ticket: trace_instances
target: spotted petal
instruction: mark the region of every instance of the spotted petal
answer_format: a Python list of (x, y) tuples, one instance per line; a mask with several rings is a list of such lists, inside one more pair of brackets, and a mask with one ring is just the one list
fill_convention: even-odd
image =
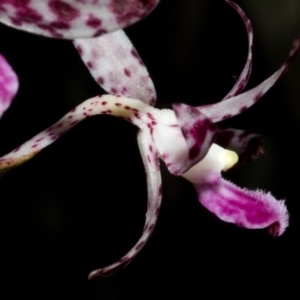
[(69, 39), (93, 37), (122, 28), (124, 28), (140, 20), (150, 13), (155, 7), (158, 4), (159, 0), (85, 0), (2, 0), (0, 3), (0, 22), (22, 30), (51, 37)]
[(229, 128), (227, 129), (219, 130), (216, 138), (215, 143), (219, 145), (224, 148), (231, 150), (237, 153), (239, 157), (239, 165), (245, 164), (258, 158), (264, 153), (264, 144), (262, 138), (259, 134), (254, 133), (250, 133), (246, 131), (235, 129)]
[(145, 168), (147, 177), (148, 193), (148, 203), (147, 207), (146, 220), (142, 235), (139, 240), (133, 248), (125, 255), (116, 262), (104, 268), (95, 270), (89, 274), (89, 280), (97, 276), (105, 275), (109, 275), (116, 271), (120, 270), (125, 266), (133, 259), (146, 243), (154, 229), (157, 219), (160, 208), (161, 202), (161, 180), (158, 154), (155, 147), (151, 134), (149, 130), (140, 131), (138, 137), (138, 142)]
[(53, 125), (35, 136), (0, 159), (0, 174), (10, 169), (20, 165), (32, 158), (44, 148), (50, 145), (60, 137), (71, 129), (80, 122), (91, 116), (103, 114), (120, 117), (132, 123), (142, 129), (147, 129), (152, 131), (152, 123), (156, 123), (155, 118), (156, 110), (152, 107), (138, 100), (124, 97), (118, 97), (111, 95), (105, 95), (92, 98), (85, 101), (73, 109)]
[(235, 96), (242, 92), (245, 87), (247, 84), (251, 73), (252, 67), (252, 59), (253, 37), (253, 30), (252, 25), (249, 19), (240, 7), (235, 3), (231, 1), (227, 0), (224, 0), (235, 9), (242, 19), (246, 28), (248, 36), (248, 53), (246, 63), (242, 72), (239, 77), (234, 86), (230, 91), (224, 98), (224, 100)]
[(234, 97), (211, 105), (201, 106), (199, 108), (203, 114), (204, 114), (214, 122), (218, 122), (239, 114), (250, 107), (258, 101), (277, 81), (284, 73), (288, 71), (294, 58), (296, 54), (299, 49), (300, 41), (300, 37), (296, 37), (294, 41), (293, 46), (291, 50), (287, 59), (280, 69), (277, 71), (270, 77), (256, 87), (244, 93)]
[(253, 191), (240, 188), (233, 184), (223, 179), (221, 179), (218, 184), (207, 184), (195, 185), (198, 194), (198, 198), (201, 204), (223, 221), (233, 223), (239, 226), (250, 229), (257, 229), (266, 228), (272, 236), (280, 236), (285, 230), (288, 225), (288, 213), (284, 201), (278, 201), (269, 193), (258, 190)]
[(117, 95), (121, 95), (141, 100), (151, 105), (155, 105), (156, 95), (155, 88), (146, 68), (137, 52), (123, 30), (119, 30), (100, 37), (91, 39), (78, 39), (74, 42), (75, 46), (92, 75), (102, 88), (111, 94)]
[(1, 54), (0, 57), (0, 118), (6, 110), (10, 105), (13, 99), (17, 92), (18, 88), (19, 85), (17, 76), (14, 71), (6, 60)]

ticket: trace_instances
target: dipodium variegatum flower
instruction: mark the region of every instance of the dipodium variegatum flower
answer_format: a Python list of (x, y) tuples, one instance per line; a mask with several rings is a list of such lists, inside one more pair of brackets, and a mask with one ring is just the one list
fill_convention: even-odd
[[(266, 228), (274, 236), (282, 235), (288, 225), (288, 213), (283, 201), (275, 199), (271, 194), (258, 190), (254, 191), (239, 187), (223, 178), (220, 173), (227, 170), (237, 163), (240, 156), (242, 162), (254, 159), (262, 153), (260, 139), (257, 134), (248, 134), (241, 130), (231, 129), (219, 130), (216, 123), (241, 113), (258, 101), (288, 69), (299, 47), (300, 39), (296, 38), (287, 60), (274, 74), (257, 86), (246, 92), (242, 93), (248, 81), (252, 64), (252, 52), (253, 30), (250, 22), (241, 9), (231, 1), (227, 1), (241, 16), (248, 33), (248, 57), (244, 68), (235, 85), (222, 101), (211, 105), (193, 107), (183, 104), (173, 104), (173, 110), (154, 108), (156, 93), (150, 76), (140, 57), (130, 41), (122, 30), (115, 31), (96, 38), (78, 39), (74, 41), (75, 46), (87, 67), (100, 86), (109, 93), (86, 100), (68, 113), (56, 123), (0, 159), (0, 171), (4, 172), (26, 161), (53, 142), (81, 121), (91, 116), (101, 114), (119, 117), (139, 127), (138, 144), (146, 171), (148, 190), (148, 202), (145, 223), (141, 237), (128, 253), (109, 266), (93, 271), (89, 278), (111, 273), (127, 265), (144, 246), (152, 233), (156, 224), (161, 204), (162, 192), (160, 169), (160, 159), (164, 162), (171, 174), (183, 176), (193, 184), (197, 192), (200, 203), (222, 220), (250, 229)], [(59, 17), (71, 19), (66, 24), (73, 28), (77, 23), (70, 17), (72, 9), (62, 9), (56, 13), (56, 19), (39, 19), (30, 23), (27, 18), (22, 19), (19, 25), (13, 20), (18, 10), (14, 5), (14, 14), (8, 13), (1, 19), (11, 25), (34, 32), (56, 36), (62, 35), (68, 38), (74, 38), (75, 34), (72, 29), (64, 31), (56, 25), (54, 34), (52, 22), (59, 21)], [(69, 7), (59, 1), (45, 1), (41, 6), (28, 6), (28, 9), (47, 8), (47, 12), (52, 11), (54, 2), (56, 7)], [(128, 3), (146, 3), (151, 10), (158, 1), (128, 1)], [(84, 27), (78, 36), (88, 36), (98, 34)], [(86, 24), (86, 14), (78, 14), (78, 20)], [(15, 2), (10, 1), (1, 6), (7, 9)], [(102, 27), (98, 29), (108, 31), (110, 27)], [(80, 4), (72, 8), (80, 11)], [(99, 1), (113, 3), (120, 3), (116, 1)], [(103, 17), (100, 23), (106, 24)], [(45, 27), (52, 23), (50, 29)]]

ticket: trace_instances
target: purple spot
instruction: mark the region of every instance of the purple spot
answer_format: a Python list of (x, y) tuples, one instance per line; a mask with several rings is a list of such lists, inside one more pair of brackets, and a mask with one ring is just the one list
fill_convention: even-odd
[(140, 117), (139, 113), (135, 112), (134, 115), (137, 119), (141, 119), (141, 115)]
[(93, 65), (92, 62), (88, 61), (90, 62), (87, 62), (87, 64), (88, 68), (93, 69)]
[(124, 74), (129, 77), (131, 76), (131, 75), (130, 71), (126, 68), (124, 68)]
[(97, 28), (101, 26), (102, 21), (99, 19), (93, 16), (89, 16), (89, 18), (86, 23), (87, 25), (88, 26), (92, 28)]
[(31, 23), (36, 23), (42, 20), (43, 19), (42, 15), (41, 15), (36, 11), (35, 10), (28, 7), (19, 7), (16, 13), (17, 18), (21, 20), (22, 22)]
[(118, 91), (114, 88), (111, 88), (111, 92), (112, 94), (116, 94), (117, 92)]
[(100, 76), (97, 78), (97, 82), (102, 85), (104, 84), (104, 78)]
[(21, 146), (17, 147), (17, 148), (13, 150), (14, 153), (18, 151), (19, 150)]
[(58, 0), (51, 0), (48, 5), (51, 11), (61, 20), (63, 20), (67, 22), (71, 21), (79, 17), (80, 13), (78, 10), (69, 4), (65, 2)]
[(100, 104), (105, 105), (108, 103), (105, 101), (104, 101)]

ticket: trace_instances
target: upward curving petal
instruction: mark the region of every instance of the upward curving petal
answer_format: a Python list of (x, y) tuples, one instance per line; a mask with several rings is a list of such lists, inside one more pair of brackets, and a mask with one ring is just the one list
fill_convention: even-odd
[(13, 27), (26, 31), (50, 37), (69, 39), (93, 37), (122, 28), (124, 28), (142, 19), (150, 13), (158, 4), (159, 0), (69, 0), (2, 0), (0, 3), (0, 22)]
[(252, 67), (252, 59), (253, 37), (253, 28), (251, 23), (249, 19), (240, 7), (235, 3), (229, 0), (224, 0), (235, 9), (242, 19), (246, 28), (248, 37), (248, 53), (246, 63), (242, 72), (239, 77), (234, 86), (230, 91), (224, 98), (223, 100), (233, 97), (237, 95), (241, 92), (242, 92), (245, 87), (247, 84), (251, 73)]
[(300, 41), (300, 37), (296, 37), (294, 41), (293, 46), (291, 50), (287, 59), (279, 70), (277, 71), (270, 77), (264, 81), (256, 87), (244, 93), (234, 97), (211, 105), (199, 106), (200, 111), (204, 114), (214, 122), (218, 122), (239, 114), (250, 107), (258, 101), (277, 81), (290, 67), (293, 60), (296, 54), (299, 49)]
[(18, 79), (16, 74), (4, 57), (0, 54), (0, 118), (10, 105), (13, 99), (17, 92), (19, 84)]
[(239, 226), (250, 229), (259, 229), (264, 228), (268, 229), (269, 233), (274, 236), (280, 236), (285, 230), (288, 225), (288, 213), (284, 201), (278, 201), (269, 193), (265, 193), (259, 190), (252, 191), (238, 187), (232, 183), (225, 180), (221, 179), (218, 184), (203, 184), (195, 185), (200, 203), (219, 218), (223, 221), (233, 223)]
[(129, 39), (126, 35), (123, 30), (119, 30), (100, 37), (91, 39), (78, 39), (74, 41), (74, 44), (93, 77), (100, 85), (105, 90), (110, 94), (121, 95), (141, 100), (142, 101), (151, 105), (155, 105), (156, 95), (155, 88), (147, 70), (140, 57)]
[(144, 164), (147, 178), (148, 194), (148, 201), (145, 225), (143, 231), (142, 235), (139, 240), (131, 250), (125, 255), (116, 262), (104, 268), (98, 269), (90, 273), (89, 278), (90, 279), (103, 275), (109, 275), (123, 268), (133, 259), (146, 243), (153, 231), (156, 223), (160, 208), (161, 204), (161, 196), (162, 198), (161, 189), (161, 178), (159, 164), (159, 158), (150, 131), (146, 129), (147, 130), (140, 131), (138, 135), (138, 142), (141, 154)]

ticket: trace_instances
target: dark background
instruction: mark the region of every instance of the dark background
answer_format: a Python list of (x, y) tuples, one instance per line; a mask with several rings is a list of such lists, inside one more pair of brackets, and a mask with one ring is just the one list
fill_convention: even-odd
[[(241, 186), (270, 190), (279, 199), (286, 199), (291, 218), (289, 227), (282, 237), (275, 239), (262, 230), (248, 231), (220, 221), (199, 204), (193, 186), (183, 179), (171, 176), (162, 165), (163, 189), (163, 206), (154, 234), (141, 252), (125, 270), (111, 277), (87, 280), (88, 273), (96, 268), (106, 266), (122, 256), (134, 245), (142, 231), (146, 206), (146, 181), (136, 141), (137, 129), (132, 125), (108, 116), (95, 117), (83, 122), (28, 163), (3, 175), (0, 180), (1, 199), (0, 206), (0, 299), (110, 299), (149, 299), (158, 298), (207, 299), (219, 295), (243, 299), (244, 295), (272, 295), (282, 291), (288, 293), (295, 289), (298, 296), (300, 241), (299, 169), (300, 91), (300, 59), (298, 55), (291, 69), (261, 101), (240, 116), (227, 121), (224, 125), (261, 133), (266, 143), (266, 154), (258, 160), (242, 168), (232, 170), (224, 176)], [(197, 105), (218, 102), (231, 88), (244, 65), (247, 53), (247, 38), (243, 24), (233, 9), (220, 0), (161, 0), (161, 4), (148, 18), (126, 30), (149, 70), (158, 92), (158, 107), (165, 107), (176, 101)], [(0, 52), (10, 61), (20, 78), (20, 90), (11, 108), (2, 118), (0, 128), (0, 153), (5, 154), (54, 122), (73, 107), (89, 97), (102, 93), (85, 68), (71, 42), (49, 39), (29, 34), (0, 25)], [(258, 84), (281, 66), (291, 47), (294, 36), (300, 33), (300, 0), (237, 1), (249, 16), (254, 26), (254, 66), (248, 89)]]

